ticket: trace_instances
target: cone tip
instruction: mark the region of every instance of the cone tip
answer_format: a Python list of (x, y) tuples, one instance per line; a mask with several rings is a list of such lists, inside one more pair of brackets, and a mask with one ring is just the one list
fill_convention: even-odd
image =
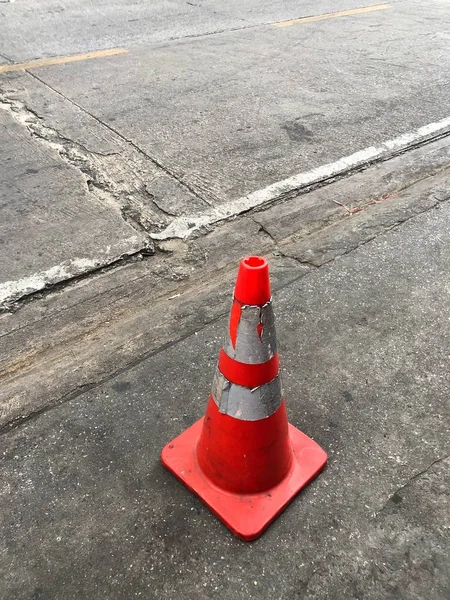
[(253, 305), (262, 305), (269, 301), (271, 297), (268, 262), (266, 258), (258, 256), (247, 256), (241, 260), (238, 272), (234, 293), (235, 298), (244, 304)]
[(266, 258), (258, 256), (248, 256), (244, 258), (243, 258), (241, 262), (248, 268), (255, 269), (260, 269), (268, 266), (268, 263)]

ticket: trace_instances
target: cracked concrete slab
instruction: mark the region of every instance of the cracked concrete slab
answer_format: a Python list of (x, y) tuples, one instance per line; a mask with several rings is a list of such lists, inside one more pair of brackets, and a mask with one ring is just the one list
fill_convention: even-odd
[(147, 231), (158, 231), (167, 226), (172, 217), (203, 211), (210, 205), (170, 173), (128, 140), (41, 81), (37, 76), (27, 73), (14, 73), (0, 81), (0, 100), (12, 109), (11, 115), (27, 127), (29, 131), (45, 144), (55, 146), (64, 160), (84, 172), (95, 192), (102, 194), (125, 215)]
[(421, 214), (274, 294), (281, 363), (290, 420), (325, 447), (329, 454), (329, 465), (257, 542), (247, 545), (235, 539), (200, 502), (159, 464), (161, 446), (202, 415), (227, 321), (224, 317), (171, 347), (165, 348), (93, 389), (3, 435), (2, 544), (3, 597), (21, 599), (41, 596), (53, 600), (78, 597), (122, 599), (141, 596), (161, 600), (222, 598), (231, 600), (273, 598), (285, 600), (365, 599), (376, 600), (447, 599), (450, 583), (449, 480), (450, 428), (448, 345), (449, 336), (450, 204), (444, 203), (441, 209)]
[(450, 193), (446, 193), (447, 187), (440, 188), (434, 176), (450, 168), (450, 135), (439, 140), (411, 150), (406, 153), (386, 161), (381, 162), (354, 174), (349, 178), (344, 178), (304, 194), (285, 199), (266, 209), (253, 213), (253, 217), (278, 244), (293, 235), (293, 241), (308, 236), (324, 226), (332, 224), (346, 216), (354, 216), (376, 204), (380, 207), (390, 204), (395, 205), (400, 195), (407, 193), (409, 188), (414, 188), (422, 182), (438, 200), (445, 200)]
[[(400, 1), (386, 11), (286, 28), (267, 26), (151, 46), (131, 47), (129, 53), (107, 59), (33, 69), (28, 73), (6, 73), (1, 82), (6, 100), (18, 102), (39, 121), (28, 125), (70, 141), (77, 150), (81, 144), (86, 151), (83, 163), (94, 184), (121, 208), (126, 218), (152, 233), (154, 240), (188, 236), (195, 229), (203, 231), (218, 221), (254, 208), (262, 200), (267, 204), (294, 191), (287, 182), (300, 181), (299, 187), (307, 185), (316, 170), (325, 181), (335, 176), (336, 164), (340, 175), (366, 165), (369, 158), (385, 156), (390, 141), (411, 138), (409, 134), (448, 125), (449, 119), (441, 88), (442, 45), (449, 39), (434, 36), (435, 16), (446, 12), (441, 2), (437, 2), (432, 15), (424, 14), (416, 0), (409, 0), (407, 11)], [(400, 45), (392, 42), (391, 34), (403, 39)], [(421, 90), (426, 83), (429, 94), (424, 98)], [(346, 34), (345, 44), (340, 43), (343, 30)], [(72, 13), (63, 11), (62, 21)]]
[(305, 236), (296, 241), (296, 236), (279, 244), (279, 250), (284, 255), (318, 267), (372, 240), (380, 234), (417, 215), (432, 209), (439, 209), (440, 201), (434, 193), (450, 189), (450, 175), (448, 171), (444, 174), (436, 177), (433, 181), (434, 189), (427, 180), (414, 187), (414, 191), (411, 195), (406, 191), (396, 197), (371, 204), (355, 214), (346, 215), (346, 218), (324, 228), (312, 237)]
[(0, 165), (0, 241), (2, 250), (0, 256), (0, 307), (5, 308), (19, 298), (62, 281), (99, 268), (141, 251), (151, 251), (152, 246), (147, 236), (134, 228), (125, 221), (118, 208), (103, 202), (89, 191), (86, 178), (81, 171), (63, 162), (57, 151), (49, 145), (45, 146), (30, 134), (25, 124), (19, 123), (9, 110), (9, 105), (0, 102), (0, 142), (4, 158)]
[(225, 312), (227, 301), (225, 282), (232, 282), (235, 261), (250, 251), (265, 254), (272, 258), (274, 286), (285, 285), (320, 265), (334, 260), (388, 230), (427, 211), (436, 210), (449, 199), (449, 138), (445, 138), (309, 193), (290, 199), (271, 208), (225, 223), (197, 238), (184, 241), (174, 239), (160, 243), (158, 256), (90, 277), (35, 302), (20, 303), (20, 310), (0, 320), (0, 427), (15, 423), (78, 392), (80, 386), (103, 379), (116, 369), (128, 366), (136, 355), (155, 351), (159, 344), (172, 343)]
[[(411, 0), (392, 4), (390, 9), (352, 18), (330, 20), (284, 28), (269, 26), (156, 45), (129, 47), (129, 53), (107, 59), (107, 63), (92, 61), (37, 69), (33, 72), (45, 82), (136, 145), (215, 207), (294, 175), (329, 163), (449, 117), (442, 75), (450, 55), (448, 8), (443, 2), (435, 2), (433, 11), (424, 11), (422, 2)], [(436, 16), (440, 16), (440, 35), (436, 35)]]

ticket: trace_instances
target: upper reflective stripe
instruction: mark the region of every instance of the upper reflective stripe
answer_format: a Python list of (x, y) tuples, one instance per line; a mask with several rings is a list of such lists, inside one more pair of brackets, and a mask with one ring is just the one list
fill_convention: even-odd
[(258, 387), (252, 390), (232, 383), (226, 379), (222, 373), (217, 369), (214, 377), (211, 395), (214, 401), (219, 408), (219, 412), (240, 420), (256, 421), (268, 417), (272, 414), (280, 407), (282, 400), (282, 390), (281, 379), (279, 375), (269, 383)]
[(234, 298), (230, 321), (230, 336), (223, 348), (229, 357), (241, 363), (252, 364), (264, 363), (272, 359), (277, 350), (276, 336), (272, 303), (269, 302), (262, 306), (254, 306), (244, 305)]

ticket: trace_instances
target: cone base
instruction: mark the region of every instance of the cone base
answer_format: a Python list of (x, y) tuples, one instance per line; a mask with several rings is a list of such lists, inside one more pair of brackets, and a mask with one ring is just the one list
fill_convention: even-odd
[(294, 458), (291, 469), (287, 475), (279, 484), (264, 492), (253, 494), (235, 494), (215, 486), (213, 482), (205, 476), (198, 465), (196, 454), (197, 443), (202, 430), (203, 417), (179, 436), (166, 445), (161, 454), (162, 463), (170, 471), (191, 491), (196, 494), (225, 525), (239, 538), (245, 541), (251, 541), (259, 537), (268, 526), (285, 508), (298, 492), (310, 482), (325, 466), (327, 459), (327, 454), (317, 443), (289, 423), (289, 434), (293, 448)]

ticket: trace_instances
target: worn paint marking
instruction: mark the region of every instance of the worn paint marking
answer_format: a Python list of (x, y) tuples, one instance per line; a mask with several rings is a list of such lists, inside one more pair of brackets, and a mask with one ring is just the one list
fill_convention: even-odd
[(76, 55), (61, 57), (57, 57), (33, 60), (31, 61), (0, 66), (0, 73), (5, 73), (10, 72), (37, 68), (68, 63), (112, 56), (127, 53), (128, 49), (118, 48), (113, 49), (109, 49), (85, 53)]
[(305, 172), (301, 172), (286, 179), (274, 183), (264, 188), (255, 191), (243, 197), (226, 202), (200, 214), (185, 215), (175, 218), (163, 231), (156, 233), (151, 233), (150, 237), (155, 240), (164, 240), (174, 238), (187, 239), (193, 232), (222, 221), (230, 219), (250, 210), (264, 207), (293, 192), (297, 193), (312, 186), (324, 185), (333, 178), (347, 175), (362, 167), (366, 167), (379, 161), (388, 159), (420, 144), (427, 143), (438, 137), (450, 134), (450, 116), (438, 122), (434, 122), (384, 142), (377, 146), (372, 146), (340, 159), (332, 163), (325, 164)]
[(390, 8), (390, 4), (383, 4), (379, 5), (376, 5), (358, 8), (331, 13), (327, 13), (319, 15), (305, 17), (301, 17), (296, 19), (274, 23), (274, 27), (286, 27), (301, 24), (321, 21), (349, 16), (352, 16), (366, 13), (383, 10)]

